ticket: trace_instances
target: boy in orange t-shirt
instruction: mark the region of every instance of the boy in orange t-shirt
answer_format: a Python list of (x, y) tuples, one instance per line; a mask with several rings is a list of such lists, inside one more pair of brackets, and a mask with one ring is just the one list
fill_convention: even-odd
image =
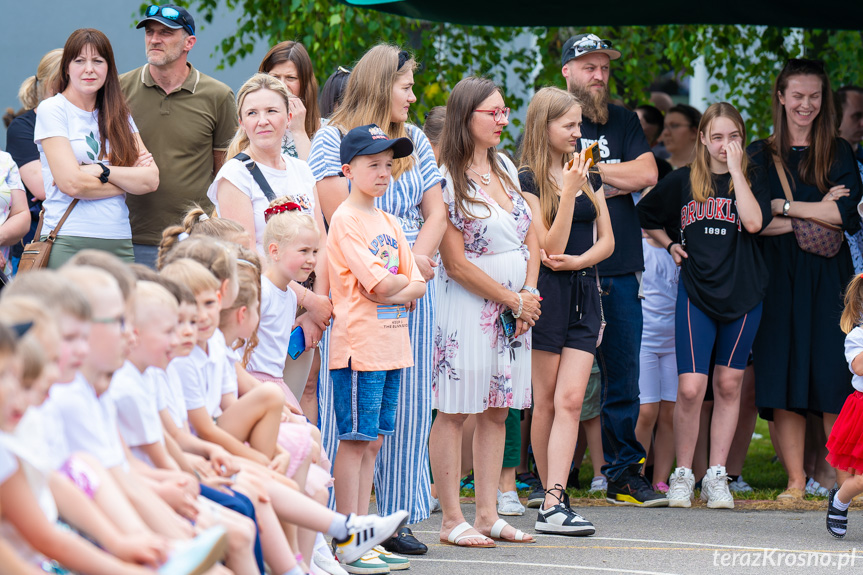
[(330, 339), (329, 367), (334, 386), (334, 402), (340, 441), (334, 464), (336, 506), (340, 513), (368, 513), (375, 460), (384, 435), (393, 435), (401, 369), (413, 365), (406, 315), (416, 300), (424, 295), (426, 287), (403, 231), (394, 217), (375, 207), (374, 202), (387, 191), (391, 180), (393, 159), (411, 155), (414, 146), (409, 138), (390, 139), (378, 126), (372, 124), (353, 129), (342, 140), (340, 152), (343, 174), (351, 181), (351, 193), (332, 216), (327, 243), (329, 275), (335, 317)]

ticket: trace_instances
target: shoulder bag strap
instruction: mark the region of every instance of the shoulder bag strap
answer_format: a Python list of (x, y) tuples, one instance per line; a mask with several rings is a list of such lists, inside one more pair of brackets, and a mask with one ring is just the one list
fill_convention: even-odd
[(246, 154), (241, 152), (232, 158), (242, 162), (261, 189), (270, 203), (277, 198), (269, 184), (261, 170), (251, 158)]
[[(64, 214), (55, 227), (50, 233), (46, 239), (46, 241), (54, 242), (58, 234), (58, 233), (73, 209), (80, 200), (76, 197), (70, 204)], [(40, 214), (39, 232), (41, 232), (42, 218), (42, 214)], [(38, 232), (36, 237), (39, 237)]]
[[(602, 294), (599, 275), (598, 270), (598, 265), (594, 265), (595, 273), (596, 283), (599, 294), (600, 306), (601, 318), (601, 322), (605, 322), (604, 311), (602, 303)], [(596, 218), (593, 223), (593, 244), (595, 244), (597, 240), (598, 236), (597, 227), (597, 223)]]
[(787, 201), (791, 202), (793, 199), (785, 170), (778, 155), (773, 153), (773, 163), (779, 177)]

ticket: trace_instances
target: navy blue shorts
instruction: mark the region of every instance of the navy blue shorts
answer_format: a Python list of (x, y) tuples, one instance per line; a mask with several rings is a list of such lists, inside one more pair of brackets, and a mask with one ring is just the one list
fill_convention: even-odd
[(349, 367), (330, 371), (333, 382), (333, 397), (339, 440), (375, 441), (379, 435), (394, 435), (395, 418), (399, 392), (401, 370), (377, 371), (369, 372), (352, 370), (349, 363)]
[(711, 318), (691, 302), (682, 281), (680, 281), (676, 307), (675, 328), (675, 342), (678, 374), (697, 373), (708, 375), (711, 365), (711, 356), (715, 344), (716, 352), (715, 365), (728, 367), (742, 370), (746, 368), (752, 345), (759, 326), (762, 313), (762, 302), (744, 315), (732, 321), (724, 323)]

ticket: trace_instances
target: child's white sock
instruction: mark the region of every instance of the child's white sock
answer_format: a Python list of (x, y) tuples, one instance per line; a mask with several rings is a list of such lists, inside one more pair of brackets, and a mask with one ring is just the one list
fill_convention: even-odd
[(304, 571), (301, 569), (299, 565), (298, 565), (286, 572), (285, 573), (284, 575), (305, 575)]
[(315, 542), (314, 547), (314, 551), (330, 558), (333, 558), (332, 553), (330, 547), (327, 542), (322, 533), (317, 533)]
[(342, 540), (346, 539), (348, 535), (348, 531), (346, 523), (348, 518), (342, 514), (336, 513), (332, 521), (327, 534), (338, 540)]
[(833, 499), (833, 507), (840, 511), (844, 511), (848, 509), (850, 505), (850, 501), (846, 503), (841, 502), (837, 493)]

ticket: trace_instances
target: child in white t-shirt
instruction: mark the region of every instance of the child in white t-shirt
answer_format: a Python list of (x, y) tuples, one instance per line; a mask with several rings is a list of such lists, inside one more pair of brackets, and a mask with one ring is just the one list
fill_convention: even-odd
[(656, 491), (668, 492), (667, 478), (670, 474), (674, 459), (673, 413), (677, 395), (678, 380), (674, 333), (674, 322), (679, 276), (679, 269), (670, 255), (652, 239), (642, 238), (645, 268), (642, 278), (642, 288), (644, 295), (642, 302), (644, 321), (641, 341), (639, 386), (641, 407), (636, 427), (636, 436), (646, 450), (653, 444), (654, 471), (652, 481)]
[[(29, 229), (30, 220), (26, 197), (17, 166), (10, 154), (0, 150), (0, 227), (5, 225), (17, 227), (11, 234), (10, 240), (23, 237)], [(11, 240), (5, 245), (0, 246), (0, 271), (9, 277), (12, 273), (10, 258)], [(12, 207), (16, 207), (16, 213), (12, 214)], [(8, 220), (14, 216), (15, 222)], [(21, 234), (17, 234), (17, 229), (21, 230)]]

